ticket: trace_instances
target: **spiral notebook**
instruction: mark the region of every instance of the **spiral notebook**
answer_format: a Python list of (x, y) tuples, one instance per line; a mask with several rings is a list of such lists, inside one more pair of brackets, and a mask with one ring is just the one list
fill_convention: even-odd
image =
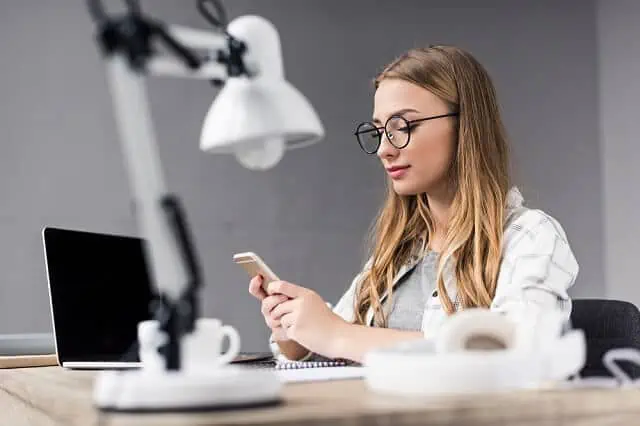
[(329, 381), (355, 379), (360, 379), (364, 377), (364, 368), (353, 364), (341, 361), (310, 361), (305, 362), (279, 362), (275, 368), (276, 373), (284, 383), (295, 383), (319, 381)]
[(273, 368), (277, 370), (293, 370), (302, 369), (317, 368), (340, 367), (345, 367), (351, 364), (346, 361), (342, 360), (330, 360), (326, 361), (275, 361)]
[(281, 380), (285, 383), (296, 383), (316, 381), (359, 379), (364, 377), (364, 372), (363, 368), (351, 362), (343, 360), (307, 361), (280, 361), (272, 359), (252, 363), (247, 367), (254, 368), (264, 368), (273, 369)]

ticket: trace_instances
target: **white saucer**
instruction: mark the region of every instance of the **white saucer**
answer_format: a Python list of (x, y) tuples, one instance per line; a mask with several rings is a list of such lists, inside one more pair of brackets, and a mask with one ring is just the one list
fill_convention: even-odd
[(100, 409), (112, 411), (170, 411), (203, 410), (273, 404), (281, 400), (282, 383), (273, 371), (230, 366), (226, 366), (195, 373), (180, 371), (176, 372), (160, 371), (102, 371), (96, 381), (94, 389), (94, 402)]

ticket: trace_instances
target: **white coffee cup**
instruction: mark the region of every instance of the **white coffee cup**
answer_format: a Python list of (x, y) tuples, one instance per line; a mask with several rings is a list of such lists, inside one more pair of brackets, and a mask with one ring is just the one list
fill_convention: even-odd
[[(181, 368), (185, 371), (193, 372), (209, 370), (229, 363), (237, 356), (240, 350), (240, 337), (236, 329), (229, 325), (223, 325), (219, 319), (211, 318), (200, 318), (196, 320), (195, 329), (192, 333), (184, 336), (181, 345)], [(144, 370), (158, 371), (164, 369), (164, 360), (157, 350), (166, 340), (167, 336), (159, 330), (159, 323), (155, 320), (148, 320), (138, 323), (139, 356)], [(222, 353), (222, 346), (226, 337), (230, 343), (226, 352)]]

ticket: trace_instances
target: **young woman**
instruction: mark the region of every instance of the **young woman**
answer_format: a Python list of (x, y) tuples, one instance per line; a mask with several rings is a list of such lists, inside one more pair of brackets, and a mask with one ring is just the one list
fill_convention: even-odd
[(526, 313), (559, 310), (568, 318), (572, 306), (567, 290), (576, 280), (578, 266), (563, 230), (557, 221), (543, 212), (526, 208), (518, 190), (510, 185), (507, 142), (494, 87), (486, 71), (474, 57), (464, 50), (449, 46), (432, 46), (409, 51), (388, 65), (375, 80), (373, 120), (358, 125), (355, 134), (364, 153), (377, 156), (388, 175), (388, 194), (375, 224), (370, 259), (332, 311), (316, 292), (298, 285), (282, 281), (270, 283), (267, 293), (262, 290), (260, 276), (251, 280), (249, 292), (262, 302), (262, 313), (272, 332), (272, 347), (279, 356), (294, 360), (309, 358), (310, 354), (361, 361), (366, 351), (406, 340), (433, 336), (447, 317), (464, 308), (481, 307), (504, 313), (516, 320)]

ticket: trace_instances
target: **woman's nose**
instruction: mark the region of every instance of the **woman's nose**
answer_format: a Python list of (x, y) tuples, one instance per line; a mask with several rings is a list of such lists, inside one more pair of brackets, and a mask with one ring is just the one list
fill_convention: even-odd
[(377, 154), (380, 159), (387, 158), (392, 158), (398, 155), (399, 150), (389, 142), (386, 133), (383, 133), (380, 140), (380, 144), (377, 151)]

